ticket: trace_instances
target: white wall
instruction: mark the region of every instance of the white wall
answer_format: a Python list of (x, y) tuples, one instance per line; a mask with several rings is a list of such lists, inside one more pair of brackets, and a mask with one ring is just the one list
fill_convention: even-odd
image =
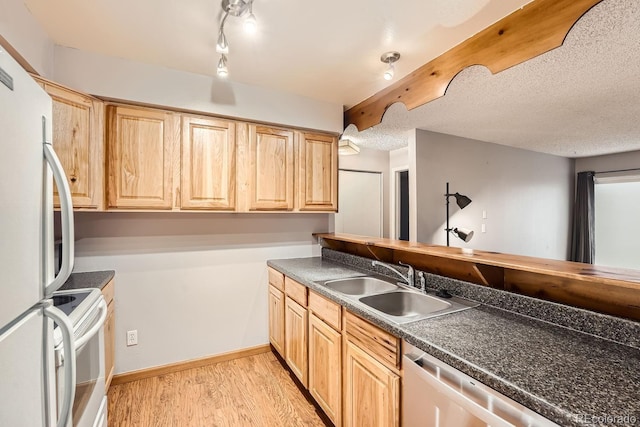
[(1, 0), (0, 5), (0, 34), (31, 66), (34, 70), (45, 77), (49, 77), (53, 75), (54, 53), (54, 45), (52, 41), (34, 18), (22, 0)]
[[(116, 374), (217, 354), (268, 343), (267, 259), (318, 256), (321, 248), (312, 240), (311, 232), (327, 231), (329, 214), (219, 214), (146, 213), (76, 213), (76, 271), (116, 270)], [(139, 345), (126, 347), (126, 330), (138, 329)]]
[(343, 114), (343, 106), (301, 96), (233, 82), (229, 80), (224, 81), (214, 76), (201, 75), (82, 51), (75, 49), (55, 46), (55, 80), (68, 86), (94, 95), (211, 113), (250, 120), (336, 132), (342, 132)]
[[(570, 213), (573, 202), (574, 166), (571, 159), (549, 155), (447, 135), (418, 130), (416, 134), (416, 177), (418, 241), (446, 245), (445, 188), (446, 181), (450, 182), (450, 191), (466, 195), (474, 201), (463, 210), (458, 209), (454, 197), (450, 199), (450, 226), (470, 228), (476, 233), (470, 243), (466, 243), (451, 235), (451, 245), (455, 246), (556, 259), (566, 259), (568, 254), (570, 227)], [(480, 233), (483, 222), (486, 226), (486, 233)], [(483, 211), (487, 213), (487, 219), (482, 219)]]
[(389, 183), (389, 152), (371, 149), (361, 148), (359, 155), (339, 156), (339, 168), (362, 171), (377, 172), (381, 172), (383, 180), (383, 202), (382, 206), (383, 212), (383, 237), (389, 236)]

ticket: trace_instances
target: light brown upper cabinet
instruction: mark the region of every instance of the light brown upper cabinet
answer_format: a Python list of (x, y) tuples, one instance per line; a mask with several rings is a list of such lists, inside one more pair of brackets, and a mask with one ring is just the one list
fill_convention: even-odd
[(130, 209), (171, 209), (173, 205), (173, 173), (179, 166), (174, 164), (174, 159), (179, 158), (175, 153), (179, 140), (180, 126), (179, 115), (160, 110), (125, 106), (107, 106), (107, 121), (108, 176), (108, 207)]
[[(52, 142), (55, 150), (65, 171), (72, 196), (72, 202), (75, 209), (98, 210), (104, 209), (104, 114), (103, 103), (99, 100), (40, 78), (34, 77), (39, 84), (43, 87), (53, 100), (52, 123), (53, 131)], [(59, 208), (58, 189), (54, 189), (54, 205)]]
[(337, 138), (330, 135), (302, 132), (299, 137), (298, 164), (299, 175), (298, 184), (298, 204), (300, 210), (329, 211), (337, 211), (337, 187), (338, 171)]
[(182, 116), (181, 165), (181, 209), (228, 210), (234, 210), (236, 205), (236, 149), (235, 126), (233, 122), (208, 118), (189, 116)]
[(273, 128), (249, 124), (249, 142), (248, 146), (249, 168), (248, 178), (250, 195), (249, 210), (292, 210), (294, 206), (294, 132), (289, 130)]

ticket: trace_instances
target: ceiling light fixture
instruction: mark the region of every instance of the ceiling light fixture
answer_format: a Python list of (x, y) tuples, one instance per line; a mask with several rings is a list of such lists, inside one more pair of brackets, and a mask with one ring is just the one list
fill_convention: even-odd
[(388, 67), (383, 76), (385, 80), (389, 80), (393, 79), (395, 72), (395, 64), (400, 58), (400, 53), (393, 51), (382, 54), (380, 58), (381, 62), (388, 64)]
[(220, 22), (216, 52), (221, 53), (217, 68), (217, 72), (218, 76), (223, 78), (228, 76), (227, 58), (226, 56), (229, 52), (229, 46), (226, 35), (224, 31), (226, 21), (229, 16), (240, 17), (248, 15), (245, 19), (243, 27), (247, 33), (255, 33), (257, 29), (257, 21), (255, 16), (252, 11), (253, 0), (222, 0), (221, 6), (224, 13)]
[(228, 75), (227, 58), (225, 54), (222, 54), (218, 62), (217, 69), (217, 75), (222, 78), (226, 78)]
[(338, 144), (338, 155), (352, 155), (359, 154), (360, 148), (354, 143), (350, 140), (345, 138), (340, 138)]
[(257, 30), (257, 21), (255, 16), (252, 11), (252, 1), (249, 6), (249, 15), (245, 18), (244, 22), (243, 27), (245, 31), (251, 34), (255, 33)]

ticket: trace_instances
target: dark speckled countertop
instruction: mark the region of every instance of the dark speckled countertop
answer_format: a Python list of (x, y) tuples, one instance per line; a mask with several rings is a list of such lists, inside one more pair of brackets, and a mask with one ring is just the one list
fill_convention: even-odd
[[(318, 283), (328, 280), (367, 274), (360, 269), (318, 257), (268, 261), (268, 265), (346, 307), (350, 310), (384, 329), (562, 426), (609, 425), (640, 425), (640, 349), (492, 306), (484, 305), (464, 311), (402, 325), (391, 323), (375, 312)], [(627, 418), (606, 421), (603, 416)]]
[(116, 272), (112, 270), (108, 270), (106, 271), (85, 272), (79, 273), (72, 273), (60, 290), (67, 290), (87, 288), (96, 288), (101, 290), (107, 283), (112, 280)]

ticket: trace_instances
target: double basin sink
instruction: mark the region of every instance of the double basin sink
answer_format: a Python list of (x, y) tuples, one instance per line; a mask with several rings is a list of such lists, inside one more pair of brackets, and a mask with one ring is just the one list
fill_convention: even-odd
[(325, 281), (323, 285), (342, 294), (349, 299), (354, 300), (376, 311), (384, 317), (395, 323), (402, 324), (425, 319), (463, 310), (477, 306), (479, 304), (457, 297), (453, 297), (445, 299), (417, 292), (404, 285), (398, 284), (372, 276), (362, 276)]

